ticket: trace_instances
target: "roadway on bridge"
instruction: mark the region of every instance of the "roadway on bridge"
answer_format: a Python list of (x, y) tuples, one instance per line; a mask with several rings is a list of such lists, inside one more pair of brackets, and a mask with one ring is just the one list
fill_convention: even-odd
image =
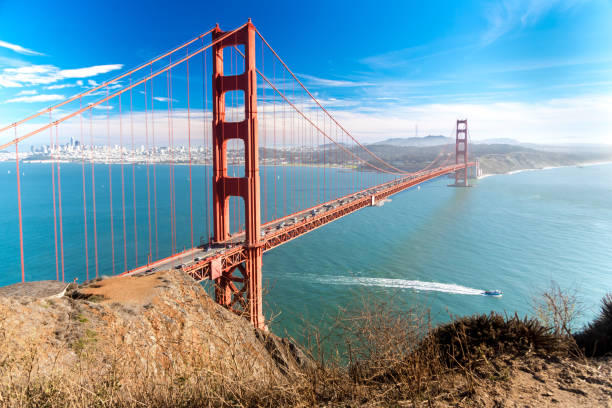
[[(354, 202), (379, 204), (382, 200), (389, 196), (432, 179), (453, 173), (460, 166), (454, 165), (434, 169), (396, 180), (327, 202), (266, 224), (261, 227), (262, 244), (266, 251), (281, 245), (294, 238), (280, 240), (278, 244), (265, 244), (276, 236), (282, 235), (295, 226), (315, 217), (320, 218), (343, 206), (348, 206)], [(196, 280), (200, 280), (209, 278), (208, 272), (202, 271), (210, 264), (213, 259), (222, 258), (244, 247), (245, 232), (233, 235), (228, 241), (220, 244), (205, 245), (187, 250), (156, 262), (134, 269), (125, 273), (127, 275), (166, 269), (181, 269), (193, 276)], [(380, 193), (402, 185), (407, 186), (389, 194), (376, 201)], [(353, 212), (368, 205), (362, 205), (357, 208), (334, 218), (335, 219)], [(315, 229), (311, 228), (297, 236)], [(198, 269), (201, 273), (195, 273)]]

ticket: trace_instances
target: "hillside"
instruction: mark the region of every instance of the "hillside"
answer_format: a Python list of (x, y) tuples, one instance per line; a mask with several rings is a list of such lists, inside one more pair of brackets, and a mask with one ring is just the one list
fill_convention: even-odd
[[(598, 162), (612, 161), (612, 147), (606, 146), (592, 146), (588, 148), (582, 147), (578, 148), (562, 147), (555, 148), (548, 146), (528, 147), (516, 144), (488, 144), (482, 143), (470, 145), (470, 158), (478, 160), (483, 174), (498, 174), (521, 170), (584, 164)], [(428, 165), (442, 150), (446, 156), (450, 155), (449, 162), (454, 162), (454, 143), (443, 146), (431, 146), (423, 147), (388, 145), (382, 144), (370, 145), (370, 149), (378, 156), (392, 165), (407, 171), (416, 171)], [(375, 164), (375, 159), (363, 155), (370, 163)], [(437, 163), (444, 162), (446, 158), (440, 158)], [(367, 165), (360, 166), (365, 169)]]
[[(587, 359), (572, 352), (572, 345), (535, 321), (491, 314), (460, 318), (434, 329), (414, 310), (398, 312), (382, 304), (369, 303), (367, 307), (341, 311), (341, 323), (332, 337), (321, 331), (313, 332), (312, 360), (290, 341), (253, 329), (247, 321), (214, 304), (199, 284), (175, 269), (128, 277), (115, 277), (67, 287), (55, 282), (17, 284), (0, 290), (0, 400), (3, 406), (20, 407), (96, 407), (313, 406), (329, 407), (384, 406), (486, 407), (541, 406), (610, 406), (612, 400), (612, 357)], [(324, 344), (332, 338), (343, 346), (331, 349)], [(599, 325), (598, 331), (611, 327)]]
[[(203, 382), (207, 387), (197, 388), (200, 399), (231, 399), (232, 395), (224, 395), (222, 390), (248, 393), (250, 388), (265, 389), (286, 383), (306, 360), (298, 349), (274, 336), (255, 331), (248, 321), (216, 305), (200, 286), (189, 277), (174, 270), (130, 277), (116, 277), (90, 283), (77, 289), (73, 283), (62, 297), (57, 282), (38, 282), (15, 285), (0, 291), (0, 375), (0, 400), (3, 406), (39, 406), (43, 400), (51, 406), (89, 406), (98, 399), (101, 406), (113, 406), (135, 400), (156, 401), (159, 406), (195, 397), (187, 392), (183, 397), (171, 394)], [(22, 404), (26, 388), (31, 394), (29, 404)], [(60, 292), (56, 297), (48, 294)]]

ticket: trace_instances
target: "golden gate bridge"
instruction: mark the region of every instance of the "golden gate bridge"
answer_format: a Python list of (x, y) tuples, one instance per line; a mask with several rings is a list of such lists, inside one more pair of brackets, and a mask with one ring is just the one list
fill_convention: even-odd
[[(229, 32), (216, 27), (141, 65), (62, 102), (0, 129), (0, 134), (11, 136), (0, 149), (14, 149), (18, 234), (21, 281), (26, 281), (26, 260), (46, 244), (52, 256), (40, 258), (36, 268), (54, 268), (57, 281), (82, 272), (87, 280), (105, 273), (132, 274), (163, 268), (179, 268), (197, 280), (214, 280), (216, 302), (250, 319), (257, 328), (265, 327), (262, 305), (262, 254), (355, 211), (383, 202), (390, 196), (427, 181), (446, 175), (454, 175), (454, 186), (467, 186), (469, 173), (477, 164), (468, 160), (468, 120), (456, 120), (454, 156), (444, 145), (436, 157), (424, 168), (407, 170), (385, 160), (359, 141), (310, 92), (250, 21)], [(54, 222), (49, 241), (28, 244), (28, 234), (24, 234), (24, 205), (22, 198), (24, 153), (19, 147), (29, 143), (31, 152), (36, 143), (44, 145), (42, 155), (30, 154), (26, 161), (43, 160), (50, 186), (50, 196), (42, 191), (27, 196), (46, 205)], [(80, 263), (64, 252), (71, 241), (79, 241), (82, 247)], [(80, 166), (80, 179), (61, 177), (68, 163)], [(65, 232), (66, 222), (80, 224), (82, 233)], [(187, 166), (188, 177), (177, 176), (178, 166)], [(197, 242), (198, 231), (206, 230), (206, 238)], [(198, 205), (194, 190), (200, 195), (204, 205)], [(136, 176), (142, 169), (146, 176)]]

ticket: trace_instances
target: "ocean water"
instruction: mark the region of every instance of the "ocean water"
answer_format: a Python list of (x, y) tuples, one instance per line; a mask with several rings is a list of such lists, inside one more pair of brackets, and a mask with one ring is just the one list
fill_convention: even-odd
[[(275, 316), (274, 330), (281, 334), (287, 333), (299, 337), (305, 320), (322, 326), (330, 323), (340, 307), (357, 303), (372, 297), (401, 305), (430, 307), (433, 320), (439, 322), (448, 320), (450, 315), (466, 315), (496, 311), (523, 315), (531, 312), (531, 299), (555, 281), (563, 288), (576, 290), (585, 311), (579, 325), (593, 318), (605, 293), (612, 292), (612, 164), (582, 167), (570, 167), (492, 176), (476, 181), (473, 188), (449, 188), (445, 178), (396, 195), (383, 207), (372, 207), (353, 214), (264, 255), (264, 275), (269, 291), (265, 298), (267, 315)], [(500, 289), (505, 293), (500, 299), (479, 295), (484, 289)]]
[[(495, 311), (524, 314), (530, 311), (530, 298), (556, 281), (561, 287), (576, 289), (585, 310), (581, 324), (593, 318), (603, 295), (612, 289), (612, 167), (608, 165), (562, 168), (488, 177), (474, 182), (472, 188), (448, 188), (449, 179), (438, 179), (392, 197), (392, 201), (383, 206), (364, 209), (264, 254), (265, 314), (272, 319), (271, 329), (279, 334), (289, 334), (299, 338), (304, 320), (326, 326), (342, 307), (368, 297), (431, 308), (434, 321), (446, 321), (450, 316)], [(147, 166), (124, 166), (123, 173), (119, 165), (108, 166), (94, 165), (97, 210), (94, 224), (91, 182), (92, 167), (62, 163), (62, 230), (64, 241), (64, 279), (81, 281), (96, 274), (95, 252), (98, 248), (98, 274), (110, 275), (146, 262), (150, 254), (157, 258), (169, 255), (173, 245), (177, 251), (191, 245), (188, 166), (175, 166), (176, 234), (166, 227), (171, 220), (168, 166), (156, 165), (157, 186), (147, 182)], [(60, 244), (60, 229), (53, 221), (51, 165), (32, 162), (21, 166), (26, 280), (53, 279), (62, 275), (61, 245), (55, 250), (55, 230)], [(380, 176), (335, 169), (299, 168), (264, 167), (261, 193), (268, 196), (268, 207), (261, 210), (264, 221), (324, 199), (317, 191), (323, 191), (321, 181), (332, 174), (325, 186), (326, 197), (343, 195), (352, 187), (383, 181)], [(0, 163), (0, 212), (0, 285), (10, 284), (21, 280), (16, 204), (15, 163)], [(210, 209), (205, 205), (211, 194), (202, 186), (211, 169), (194, 165), (192, 184), (195, 244), (206, 241)], [(505, 295), (499, 299), (480, 295), (484, 289), (501, 289)], [(294, 187), (286, 198), (277, 197), (284, 182)], [(83, 174), (87, 209), (83, 210)], [(240, 224), (241, 211), (231, 216)], [(152, 208), (154, 193), (157, 198), (156, 210)], [(87, 219), (87, 235), (82, 220)], [(149, 179), (155, 177), (149, 167)], [(123, 200), (127, 211), (123, 216)]]
[[(117, 274), (209, 241), (212, 222), (211, 166), (188, 165), (102, 164), (61, 163), (57, 164), (22, 162), (20, 166), (25, 268), (25, 280), (62, 279), (83, 281), (97, 276)], [(261, 213), (263, 223), (392, 179), (392, 176), (370, 172), (359, 172), (338, 168), (306, 166), (262, 166), (260, 170), (262, 206)], [(0, 286), (21, 280), (16, 162), (2, 162), (0, 166), (0, 213), (4, 215), (0, 219)], [(230, 197), (229, 202), (230, 230), (244, 229), (244, 210), (241, 198)], [(240, 178), (243, 168), (228, 165), (228, 175)]]

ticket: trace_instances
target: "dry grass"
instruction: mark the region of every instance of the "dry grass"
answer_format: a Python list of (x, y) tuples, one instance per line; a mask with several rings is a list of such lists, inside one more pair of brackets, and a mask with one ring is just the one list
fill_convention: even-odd
[[(190, 319), (189, 337), (176, 323), (178, 318), (172, 305), (143, 306), (145, 311), (127, 313), (122, 305), (113, 303), (92, 305), (86, 300), (63, 299), (67, 302), (78, 303), (83, 311), (70, 317), (70, 324), (80, 328), (75, 335), (54, 343), (43, 337), (32, 336), (26, 343), (15, 344), (18, 333), (8, 317), (8, 308), (0, 309), (0, 405), (16, 407), (212, 407), (343, 406), (412, 406), (422, 403), (452, 405), (473, 397), (480, 383), (486, 380), (507, 381), (508, 374), (494, 362), (502, 356), (508, 359), (528, 354), (567, 355), (569, 349), (568, 336), (563, 335), (565, 323), (554, 329), (537, 320), (496, 314), (480, 315), (455, 319), (447, 324), (432, 328), (428, 310), (400, 307), (365, 298), (359, 305), (341, 311), (330, 331), (310, 330), (306, 344), (311, 363), (298, 366), (281, 364), (274, 338), (257, 334), (261, 342), (247, 347), (236, 340), (247, 335), (248, 328), (237, 337), (227, 315), (214, 308), (205, 312), (214, 317), (212, 326)], [(144, 349), (137, 347), (138, 339), (126, 335), (136, 327), (141, 313), (159, 313), (161, 309), (169, 319), (159, 319), (154, 341)], [(90, 325), (91, 316), (84, 312), (88, 307), (127, 316), (127, 323), (109, 318), (103, 332)], [(605, 304), (605, 323), (609, 329), (612, 302), (609, 297)], [(214, 347), (203, 343), (199, 332), (219, 340)]]
[(0, 299), (0, 406), (21, 407), (141, 407), (264, 406), (292, 405), (303, 392), (301, 387), (303, 375), (297, 370), (283, 373), (262, 341), (258, 340), (249, 323), (214, 304), (198, 285), (180, 283), (180, 279), (169, 275), (171, 289), (160, 278), (158, 288), (153, 288), (158, 294), (150, 304), (137, 305), (106, 300), (92, 302), (88, 299), (66, 297), (55, 301)]

